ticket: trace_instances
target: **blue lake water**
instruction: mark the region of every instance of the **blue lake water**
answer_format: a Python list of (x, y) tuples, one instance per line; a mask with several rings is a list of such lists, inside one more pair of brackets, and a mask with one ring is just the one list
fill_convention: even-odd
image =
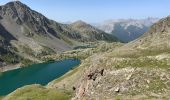
[(73, 68), (80, 64), (80, 60), (70, 59), (66, 60), (64, 60), (56, 62), (37, 64), (32, 65), (27, 67), (14, 70), (9, 71), (2, 73), (0, 73), (0, 96), (5, 95), (6, 95), (12, 92), (18, 88), (24, 86), (24, 85), (37, 84), (45, 85), (49, 83), (51, 81), (55, 79), (60, 77)]

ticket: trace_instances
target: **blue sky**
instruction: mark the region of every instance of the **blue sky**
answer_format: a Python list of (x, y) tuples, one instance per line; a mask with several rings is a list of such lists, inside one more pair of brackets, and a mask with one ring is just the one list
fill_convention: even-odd
[[(33, 9), (43, 14), (49, 18), (60, 22), (74, 21), (79, 20), (83, 20), (87, 22), (99, 22), (110, 19), (116, 19), (125, 18), (123, 19), (131, 18), (140, 19), (150, 17), (157, 17), (161, 18), (170, 15), (170, 8), (169, 3), (170, 5), (170, 0), (21, 0), (21, 1), (29, 6)], [(13, 0), (0, 0), (0, 4), (2, 5)]]

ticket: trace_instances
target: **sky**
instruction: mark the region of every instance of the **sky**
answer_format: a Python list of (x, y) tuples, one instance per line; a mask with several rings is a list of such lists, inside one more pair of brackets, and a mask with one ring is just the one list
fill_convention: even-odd
[[(101, 22), (105, 20), (114, 19), (126, 19), (130, 18), (135, 19), (143, 19), (149, 17), (153, 17), (162, 18), (167, 16), (170, 15), (170, 8), (169, 3), (170, 5), (170, 0), (19, 0), (24, 3), (34, 10), (35, 10), (43, 14), (47, 17), (51, 19), (55, 20), (59, 22), (72, 22), (77, 20), (81, 20), (92, 23)], [(0, 0), (0, 5), (3, 5), (8, 2), (14, 0)]]

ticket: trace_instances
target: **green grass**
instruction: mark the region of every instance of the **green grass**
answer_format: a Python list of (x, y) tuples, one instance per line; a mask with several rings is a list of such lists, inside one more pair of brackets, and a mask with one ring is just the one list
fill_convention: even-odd
[(34, 62), (28, 59), (24, 59), (24, 57), (21, 61), (21, 62), (23, 65), (24, 66), (28, 66), (34, 64)]
[(128, 51), (122, 51), (117, 53), (113, 52), (111, 56), (114, 55), (112, 56), (127, 58), (137, 58), (147, 56), (154, 56), (164, 53), (170, 53), (170, 49), (169, 48), (155, 49), (152, 48), (148, 49), (144, 49), (146, 50), (137, 49), (132, 51), (126, 50)]
[(134, 67), (140, 67), (155, 68), (170, 68), (170, 65), (168, 65), (168, 61), (164, 60), (151, 59), (146, 57), (142, 57), (144, 58), (133, 58), (126, 60), (126, 59), (122, 61), (120, 61), (116, 63), (113, 64), (117, 67), (116, 68)]
[(41, 51), (42, 52), (37, 55), (36, 56), (36, 57), (41, 58), (43, 56), (55, 54), (55, 51), (45, 46), (41, 46), (43, 47), (43, 50)]
[(153, 56), (164, 53), (170, 53), (170, 49), (168, 48), (157, 49), (153, 48), (155, 49), (151, 48), (148, 50), (140, 50), (141, 57), (142, 56)]
[[(61, 34), (60, 37), (67, 43), (71, 45), (73, 45), (73, 42), (68, 38)], [(63, 32), (63, 34), (64, 34), (64, 33)]]
[(6, 97), (5, 96), (5, 100), (70, 100), (71, 96), (71, 93), (63, 90), (52, 89), (48, 89), (43, 87), (39, 85), (29, 85), (31, 86), (27, 86), (17, 90), (12, 93)]
[(20, 59), (17, 55), (10, 53), (2, 55), (1, 54), (0, 59), (1, 59), (7, 63), (12, 63), (13, 64), (18, 63)]
[(117, 95), (117, 97), (116, 95), (114, 99), (117, 100), (122, 100), (122, 98), (121, 97)]
[(3, 96), (0, 96), (0, 100), (4, 99), (3, 98)]
[(163, 93), (164, 92), (163, 89), (166, 89), (166, 85), (164, 83), (160, 78), (156, 77), (153, 81), (153, 82), (150, 83), (149, 86), (148, 90), (153, 92), (156, 93)]
[(20, 45), (20, 47), (21, 47), (23, 52), (29, 55), (34, 56), (35, 56), (34, 53), (34, 51), (30, 48), (27, 46)]
[(77, 72), (78, 72), (79, 68), (80, 67), (78, 67), (74, 69), (69, 72), (63, 76), (55, 80), (54, 83), (57, 83), (63, 80), (64, 79), (65, 79), (70, 76)]

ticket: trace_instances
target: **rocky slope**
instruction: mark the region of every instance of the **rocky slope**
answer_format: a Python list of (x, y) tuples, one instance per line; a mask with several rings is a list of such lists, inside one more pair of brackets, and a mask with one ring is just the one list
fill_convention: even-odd
[(109, 41), (118, 40), (118, 39), (114, 37), (110, 37), (110, 34), (105, 33), (105, 32), (94, 27), (89, 24), (86, 23), (82, 21), (77, 21), (71, 24), (70, 25), (71, 29), (74, 30), (76, 31), (74, 32), (81, 34), (81, 37), (79, 39), (86, 41), (99, 41), (97, 40)]
[(43, 56), (56, 53), (56, 52), (59, 53), (63, 51), (70, 50), (77, 46), (88, 43), (89, 42), (106, 41), (113, 42), (118, 40), (114, 37), (104, 32), (94, 28), (93, 27), (88, 25), (89, 24), (84, 25), (81, 29), (88, 30), (83, 32), (73, 27), (72, 28), (73, 24), (69, 25), (70, 24), (61, 24), (47, 18), (41, 14), (33, 10), (26, 5), (22, 3), (19, 1), (14, 1), (6, 4), (2, 6), (0, 6), (0, 31), (1, 31), (0, 35), (1, 45), (2, 50), (0, 52), (1, 53), (6, 56), (7, 59), (1, 57), (0, 59), (1, 63), (11, 63), (7, 61), (6, 60), (11, 57), (14, 58), (13, 56), (9, 56), (2, 52), (7, 52), (7, 54), (12, 54), (9, 52), (11, 52), (17, 56), (20, 60), (21, 63), (21, 59), (27, 59), (22, 62), (22, 63), (39, 62), (43, 61), (40, 58)]
[(55, 81), (51, 82), (48, 86), (52, 88), (55, 87), (59, 88), (63, 88), (62, 85), (64, 84), (66, 90), (72, 91), (76, 95), (71, 99), (76, 100), (91, 100), (96, 99), (94, 100), (117, 99), (132, 99), (136, 100), (151, 99), (155, 100), (160, 99), (158, 100), (170, 99), (169, 95), (170, 87), (169, 81), (170, 73), (169, 75), (170, 61), (170, 55), (169, 48), (170, 50), (169, 42), (170, 44), (169, 33), (169, 21), (170, 23), (169, 17), (162, 19), (151, 27), (151, 29), (147, 32), (140, 38), (127, 44), (117, 48), (111, 49), (102, 53), (100, 52), (96, 53), (82, 61), (82, 63), (79, 68), (74, 71), (67, 74), (61, 78)]
[(128, 19), (110, 20), (104, 22), (96, 25), (95, 26), (100, 29), (115, 36), (119, 39), (123, 41), (124, 42), (128, 42), (133, 40), (136, 39), (142, 35), (146, 32), (147, 32), (151, 25), (152, 25), (160, 19), (156, 18), (148, 18), (146, 19), (137, 20), (133, 19)]

